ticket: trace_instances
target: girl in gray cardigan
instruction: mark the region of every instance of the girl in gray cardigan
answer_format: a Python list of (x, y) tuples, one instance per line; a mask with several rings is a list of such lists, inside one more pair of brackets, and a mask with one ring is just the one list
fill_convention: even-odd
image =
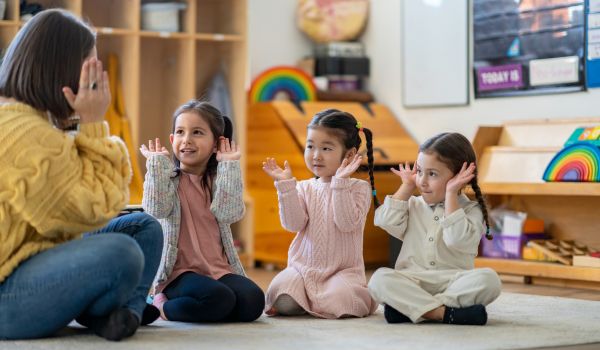
[(173, 117), (173, 133), (169, 136), (174, 154), (173, 163), (169, 158), (169, 153), (158, 138), (141, 147), (141, 152), (147, 159), (147, 171), (144, 185), (143, 208), (150, 214), (158, 219), (164, 231), (164, 245), (161, 262), (155, 281), (153, 303), (160, 311), (162, 319), (186, 322), (248, 322), (257, 319), (262, 313), (264, 306), (264, 295), (261, 289), (246, 276), (234, 246), (230, 225), (244, 217), (244, 208), (240, 163), (241, 152), (234, 141), (229, 141), (233, 135), (231, 121), (210, 104), (193, 99), (178, 108)]

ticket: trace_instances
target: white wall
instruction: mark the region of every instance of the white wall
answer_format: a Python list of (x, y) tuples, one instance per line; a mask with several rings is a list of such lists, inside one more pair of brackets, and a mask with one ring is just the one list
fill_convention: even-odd
[(371, 63), (370, 89), (380, 103), (387, 104), (411, 134), (420, 142), (439, 132), (446, 131), (455, 131), (463, 133), (470, 138), (474, 136), (478, 125), (496, 125), (510, 119), (523, 119), (589, 117), (600, 117), (600, 89), (593, 89), (588, 92), (550, 95), (475, 99), (471, 80), (470, 104), (466, 106), (435, 108), (415, 108), (407, 109), (403, 107), (402, 99), (401, 64), (402, 60), (401, 43), (401, 0), (372, 0), (368, 27), (361, 40), (365, 43)]
[(276, 65), (295, 65), (299, 59), (312, 53), (312, 42), (296, 27), (295, 12), (298, 0), (248, 0), (249, 64), (249, 72), (251, 81), (264, 70)]
[[(600, 89), (594, 89), (588, 92), (551, 95), (480, 99), (475, 100), (471, 81), (470, 104), (466, 106), (435, 108), (404, 108), (402, 100), (401, 45), (401, 2), (411, 0), (371, 0), (370, 16), (366, 31), (361, 39), (365, 44), (371, 63), (370, 89), (377, 101), (388, 106), (409, 132), (420, 142), (439, 132), (446, 131), (458, 131), (470, 138), (474, 136), (478, 125), (497, 125), (507, 120), (520, 119), (589, 117), (600, 117)], [(249, 0), (249, 53), (251, 78), (270, 66), (282, 64), (293, 64), (302, 57), (311, 53), (312, 44), (297, 28), (295, 21), (296, 0)]]

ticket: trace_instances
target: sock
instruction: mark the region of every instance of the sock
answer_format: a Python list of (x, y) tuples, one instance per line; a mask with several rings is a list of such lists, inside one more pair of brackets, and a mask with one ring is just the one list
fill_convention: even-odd
[(390, 323), (401, 323), (412, 322), (410, 318), (388, 305), (384, 305), (384, 316), (387, 322)]
[(150, 324), (160, 317), (160, 313), (159, 309), (155, 306), (151, 304), (146, 304), (146, 306), (143, 312), (141, 320), (141, 325), (144, 326)]
[(283, 315), (290, 316), (304, 315), (306, 312), (289, 294), (283, 294), (278, 297), (273, 306), (278, 314)]
[(108, 340), (117, 341), (132, 336), (136, 331), (140, 324), (138, 317), (130, 310), (125, 308), (119, 308), (114, 310), (109, 314), (105, 316), (95, 317), (84, 315), (77, 318), (77, 322), (91, 329), (96, 334)]
[(159, 314), (162, 319), (166, 320), (166, 317), (163, 317), (164, 313), (163, 305), (164, 307), (164, 305), (168, 300), (167, 296), (163, 293), (159, 293), (154, 296), (152, 304), (154, 306), (159, 310)]
[(461, 308), (454, 308), (446, 306), (443, 319), (443, 323), (451, 324), (464, 325), (485, 325), (487, 321), (487, 313), (484, 305), (477, 304), (472, 306)]

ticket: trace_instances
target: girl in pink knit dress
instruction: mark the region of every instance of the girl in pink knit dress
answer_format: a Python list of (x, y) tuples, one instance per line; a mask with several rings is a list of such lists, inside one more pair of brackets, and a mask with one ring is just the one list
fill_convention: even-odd
[[(286, 160), (283, 170), (272, 157), (263, 162), (263, 170), (274, 179), (278, 194), (281, 224), (286, 230), (298, 233), (288, 250), (288, 266), (274, 278), (267, 291), (265, 312), (269, 315), (299, 315), (307, 313), (320, 318), (364, 317), (373, 313), (377, 305), (370, 295), (367, 287), (362, 253), (363, 245), (363, 230), (372, 195), (378, 206), (374, 187), (372, 134), (370, 130), (362, 127), (351, 114), (333, 109), (318, 112), (309, 124), (304, 158), (308, 168), (316, 178), (297, 182)], [(361, 143), (360, 134), (361, 130), (366, 140), (370, 182), (349, 177), (360, 167), (362, 159), (358, 152)]]

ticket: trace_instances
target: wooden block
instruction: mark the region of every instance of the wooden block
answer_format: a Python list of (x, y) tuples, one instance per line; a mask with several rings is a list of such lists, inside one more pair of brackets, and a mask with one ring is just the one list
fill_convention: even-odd
[(533, 240), (528, 243), (535, 249), (551, 258), (556, 260), (566, 265), (572, 265), (572, 258), (568, 255), (563, 252), (561, 252), (559, 248), (559, 244), (550, 241), (542, 240)]
[(573, 266), (577, 266), (592, 267), (600, 268), (600, 258), (594, 257), (587, 255), (577, 255), (573, 257)]

